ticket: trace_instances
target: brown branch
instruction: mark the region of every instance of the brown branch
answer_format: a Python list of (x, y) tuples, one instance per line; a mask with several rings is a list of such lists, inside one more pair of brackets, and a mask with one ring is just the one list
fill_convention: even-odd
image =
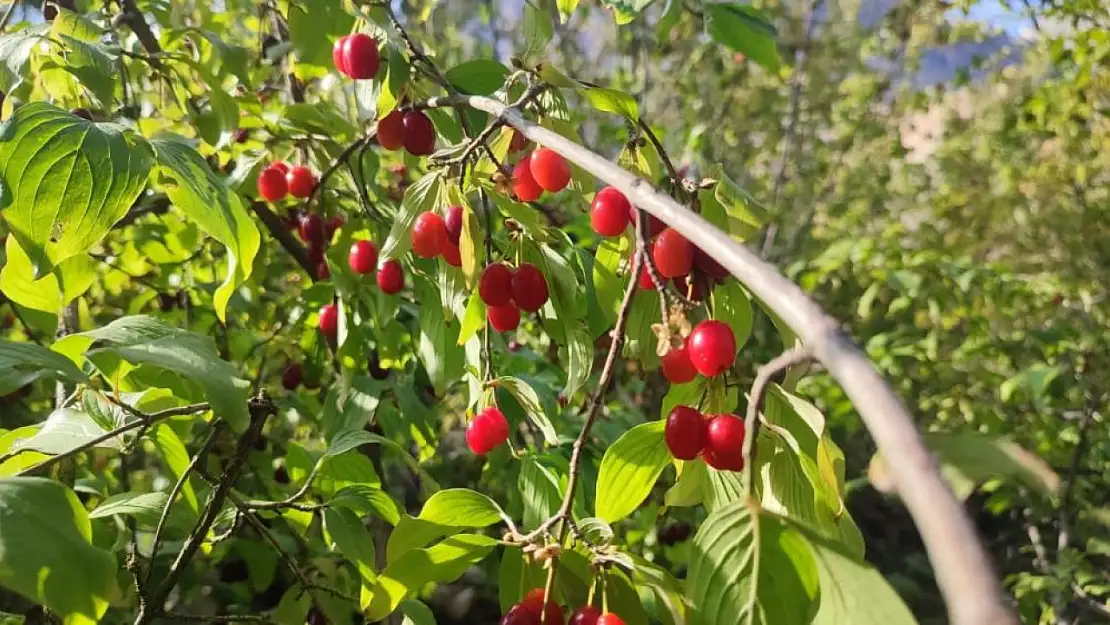
[(316, 281), (316, 267), (310, 262), (306, 249), (287, 229), (281, 218), (272, 212), (267, 204), (261, 201), (255, 201), (250, 204), (251, 208), (263, 223), (269, 232), (294, 259), (308, 275), (310, 280)]
[(777, 375), (793, 366), (804, 363), (812, 359), (810, 351), (804, 346), (786, 351), (759, 368), (749, 394), (745, 423), (745, 439), (743, 444), (744, 474), (744, 489), (748, 496), (752, 497), (757, 447), (756, 442), (759, 431), (759, 412), (768, 386)]
[[(152, 55), (158, 55), (162, 50), (156, 37), (135, 3), (135, 0), (119, 0), (121, 11), (121, 21), (126, 24), (133, 31), (145, 50)], [(161, 68), (161, 63), (157, 56), (153, 56), (147, 60), (156, 69)]]
[(196, 615), (177, 612), (169, 612), (162, 615), (168, 620), (175, 620), (193, 622), (220, 623), (237, 623), (241, 622), (264, 623), (276, 623), (276, 621), (268, 615)]

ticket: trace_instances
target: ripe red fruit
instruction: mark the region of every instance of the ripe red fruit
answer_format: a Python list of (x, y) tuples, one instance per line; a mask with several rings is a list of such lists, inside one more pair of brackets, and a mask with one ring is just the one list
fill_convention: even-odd
[(353, 243), (349, 251), (348, 262), (351, 269), (358, 274), (368, 274), (374, 271), (377, 266), (378, 256), (378, 252), (376, 247), (373, 242), (364, 240)]
[(511, 606), (509, 610), (499, 621), (499, 625), (541, 625), (539, 616), (535, 614), (522, 604), (518, 603)]
[(685, 276), (680, 276), (672, 279), (673, 284), (680, 294), (695, 302), (701, 302), (704, 298), (704, 290), (702, 287), (703, 281), (694, 278), (698, 275), (698, 270), (695, 268), (692, 273)]
[(565, 159), (555, 151), (545, 147), (541, 147), (533, 152), (530, 159), (530, 168), (533, 178), (537, 184), (545, 190), (553, 192), (557, 192), (566, 187), (570, 180), (571, 170)]
[(295, 197), (300, 198), (307, 198), (313, 194), (317, 181), (315, 174), (308, 168), (303, 166), (294, 166), (288, 173), (286, 177), (288, 192)]
[(520, 132), (514, 129), (510, 142), (509, 151), (512, 152), (516, 152), (521, 150), (527, 145), (527, 138)]
[(597, 193), (591, 205), (590, 217), (592, 229), (600, 235), (607, 237), (619, 236), (628, 227), (630, 220), (629, 212), (631, 207), (627, 199), (620, 191), (613, 187), (606, 187)]
[(690, 358), (688, 348), (684, 343), (679, 349), (672, 347), (661, 359), (661, 366), (664, 377), (672, 384), (684, 384), (694, 380), (698, 373)]
[(513, 272), (511, 268), (503, 263), (495, 263), (487, 266), (480, 277), (478, 286), (479, 295), (483, 302), (489, 306), (505, 306), (511, 303), (513, 295)]
[(522, 202), (529, 202), (537, 200), (543, 194), (543, 188), (538, 185), (534, 179), (531, 170), (530, 164), (531, 156), (526, 156), (515, 165), (513, 172), (513, 190), (518, 199)]
[[(647, 234), (649, 239), (654, 237), (666, 228), (665, 224), (660, 220), (654, 216), (645, 212), (648, 218), (648, 232)], [(636, 227), (638, 224), (638, 218), (639, 212), (634, 206), (630, 206), (629, 212), (630, 216), (630, 222)]]
[(435, 146), (435, 132), (432, 122), (422, 111), (411, 111), (404, 114), (402, 120), (404, 129), (403, 138), (403, 143), (407, 151), (414, 156), (425, 156), (433, 153)]
[(276, 202), (284, 198), (288, 192), (288, 188), (285, 174), (274, 165), (264, 168), (259, 174), (257, 182), (259, 194), (264, 199), (269, 202)]
[(442, 254), (446, 263), (454, 267), (461, 267), (461, 252), (459, 246), (449, 241), (443, 247)]
[(675, 229), (667, 228), (661, 233), (653, 245), (652, 256), (662, 277), (667, 278), (672, 278), (688, 274), (692, 268), (693, 258), (693, 246), (679, 233)]
[(449, 240), (457, 246), (461, 237), (463, 226), (463, 210), (461, 206), (450, 206), (447, 210), (445, 219), (445, 223), (448, 234)]
[(413, 251), (422, 258), (433, 258), (441, 254), (443, 249), (449, 241), (445, 223), (442, 217), (437, 213), (429, 211), (419, 215), (414, 223), (411, 235)]
[(671, 453), (675, 458), (683, 460), (694, 460), (706, 445), (707, 431), (707, 425), (701, 414), (693, 408), (679, 405), (672, 409), (667, 418), (665, 429), (665, 441)]
[(321, 260), (317, 265), (316, 270), (316, 280), (326, 280), (330, 278), (330, 270), (328, 265), (325, 260)]
[(569, 620), (568, 625), (596, 625), (602, 614), (597, 608), (588, 605), (580, 608), (573, 612)]
[(527, 593), (521, 604), (538, 617), (542, 617), (542, 625), (562, 625), (564, 621), (562, 609), (556, 602), (551, 600), (544, 602), (544, 588), (535, 588)]
[(334, 340), (337, 334), (338, 320), (338, 313), (337, 306), (333, 303), (324, 306), (319, 310), (318, 329), (328, 338)]
[(324, 238), (324, 224), (322, 219), (318, 214), (312, 213), (305, 213), (300, 216), (298, 223), (298, 231), (302, 239), (307, 243), (311, 245), (322, 245)]
[(298, 363), (291, 363), (287, 365), (282, 374), (282, 385), (287, 390), (295, 390), (301, 383), (303, 375), (302, 366)]
[(377, 41), (365, 33), (356, 33), (346, 37), (342, 46), (343, 66), (346, 74), (355, 79), (371, 79), (377, 74), (379, 67), (379, 57)]
[(342, 36), (334, 42), (332, 53), (333, 63), (338, 71), (345, 75), (349, 73), (345, 65), (344, 52), (345, 43), (349, 36)]
[(613, 613), (605, 613), (597, 620), (597, 625), (625, 625), (625, 622), (620, 617)]
[(268, 167), (280, 171), (283, 176), (288, 174), (290, 170), (290, 166), (286, 162), (282, 161), (276, 161), (271, 163)]
[(399, 261), (395, 259), (391, 259), (384, 262), (377, 273), (376, 280), (379, 287), (383, 293), (390, 294), (395, 294), (401, 291), (404, 286), (404, 278), (403, 269)]
[(522, 310), (529, 312), (535, 312), (541, 309), (547, 301), (549, 296), (548, 286), (544, 275), (533, 265), (529, 263), (524, 263), (517, 268), (511, 279), (511, 289), (513, 302)]
[(718, 282), (722, 281), (732, 275), (711, 256), (700, 248), (695, 247), (694, 252), (694, 265), (703, 272), (709, 276), (711, 280)]
[(307, 258), (311, 264), (317, 264), (323, 261), (325, 252), (324, 246), (320, 242), (316, 242), (309, 245), (306, 251)]
[(377, 121), (377, 140), (380, 145), (387, 150), (394, 151), (402, 147), (404, 143), (404, 131), (403, 114), (397, 110), (393, 110), (383, 118)]
[(706, 430), (705, 455), (707, 463), (720, 470), (740, 471), (744, 468), (743, 453), (743, 446), (746, 429), (744, 421), (735, 415), (727, 414), (719, 414), (710, 417)]
[(515, 305), (511, 304), (503, 306), (489, 306), (487, 309), (487, 318), (491, 326), (498, 332), (506, 332), (514, 330), (519, 326), (520, 318), (520, 311)]
[(488, 407), (477, 415), (466, 427), (466, 438), (468, 446), (472, 452), (478, 455), (484, 455), (506, 442), (509, 436), (509, 425), (503, 413), (497, 407)]
[(324, 232), (325, 240), (330, 241), (336, 231), (338, 231), (345, 223), (344, 219), (339, 216), (335, 216), (326, 220), (324, 227)]
[(731, 329), (728, 325), (720, 321), (708, 320), (698, 324), (688, 338), (686, 343), (691, 361), (698, 372), (705, 376), (710, 377), (720, 374), (730, 368), (734, 363), (737, 349), (735, 338)]

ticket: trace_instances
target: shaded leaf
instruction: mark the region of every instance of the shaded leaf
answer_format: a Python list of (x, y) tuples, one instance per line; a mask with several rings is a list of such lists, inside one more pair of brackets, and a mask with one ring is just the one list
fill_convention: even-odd
[(664, 439), (665, 421), (654, 421), (638, 425), (627, 431), (607, 449), (600, 466), (595, 499), (596, 515), (610, 524), (627, 517), (641, 504), (651, 491), (663, 470), (670, 464), (671, 457)]

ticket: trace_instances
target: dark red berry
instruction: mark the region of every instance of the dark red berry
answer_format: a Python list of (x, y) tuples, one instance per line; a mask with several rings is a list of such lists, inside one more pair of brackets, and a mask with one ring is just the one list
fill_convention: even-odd
[(459, 245), (463, 228), (463, 220), (464, 214), (462, 206), (450, 206), (447, 210), (445, 219), (445, 223), (450, 241), (456, 245)]
[(592, 606), (587, 605), (580, 608), (573, 612), (569, 620), (568, 625), (596, 625), (601, 615), (601, 611)]
[(461, 267), (462, 263), (461, 258), (461, 252), (459, 246), (448, 241), (443, 248), (442, 253), (444, 260), (448, 265), (455, 267)]
[(308, 168), (303, 166), (293, 166), (286, 177), (288, 192), (296, 198), (307, 198), (313, 194), (317, 181), (315, 174)]
[(521, 150), (527, 145), (527, 138), (517, 130), (513, 129), (509, 149), (510, 152), (516, 152)]
[[(666, 227), (662, 221), (650, 214), (645, 212), (644, 214), (648, 216), (648, 232), (647, 234), (649, 239), (654, 237), (664, 230)], [(635, 227), (638, 226), (638, 219), (639, 211), (634, 206), (630, 206), (630, 221)]]
[(511, 606), (509, 610), (499, 621), (499, 625), (541, 625), (539, 616), (535, 614), (522, 604), (518, 603)]
[(282, 385), (287, 390), (295, 390), (301, 383), (303, 374), (301, 363), (291, 363), (287, 365), (282, 374)]
[(346, 37), (342, 45), (343, 62), (342, 67), (346, 70), (346, 74), (355, 79), (371, 79), (377, 74), (379, 67), (379, 57), (377, 41), (365, 33), (356, 33)]
[(520, 350), (523, 344), (514, 339), (507, 342), (507, 347), (508, 351), (514, 353)]
[(359, 274), (368, 274), (376, 270), (378, 259), (378, 252), (374, 242), (363, 240), (354, 242), (349, 250), (348, 261), (351, 270)]
[(535, 588), (527, 593), (521, 603), (529, 610), (538, 617), (542, 616), (542, 625), (562, 625), (564, 621), (562, 609), (556, 602), (551, 600), (544, 602), (544, 588)]
[(511, 303), (504, 306), (489, 306), (487, 309), (487, 318), (491, 326), (498, 332), (508, 332), (516, 329), (519, 325), (521, 315), (519, 309)]
[(468, 446), (472, 452), (478, 455), (484, 455), (506, 442), (509, 436), (509, 425), (503, 413), (497, 407), (488, 407), (477, 415), (466, 427), (466, 438)]
[(548, 300), (549, 294), (547, 281), (541, 271), (529, 263), (524, 263), (517, 268), (511, 279), (512, 300), (522, 310), (528, 312), (535, 312), (541, 309)]
[(720, 321), (708, 320), (698, 324), (688, 338), (686, 344), (690, 359), (697, 371), (703, 375), (709, 377), (715, 376), (731, 368), (735, 360), (737, 348), (735, 338), (731, 329), (728, 325)]
[(76, 116), (84, 119), (89, 121), (93, 121), (93, 117), (91, 112), (89, 109), (81, 107), (82, 108), (76, 108), (71, 111), (72, 114)]
[(382, 292), (388, 294), (395, 294), (401, 291), (404, 286), (404, 278), (403, 269), (399, 261), (395, 259), (391, 259), (384, 262), (378, 271), (376, 279), (378, 285)]
[(434, 212), (429, 211), (423, 213), (417, 217), (412, 230), (412, 246), (414, 253), (423, 258), (433, 258), (441, 254), (449, 239), (444, 220), (440, 215)]
[(728, 414), (710, 415), (706, 432), (705, 457), (707, 463), (711, 466), (720, 470), (740, 471), (744, 468), (743, 453), (743, 446), (746, 429), (744, 421), (735, 415)]
[(543, 194), (543, 188), (537, 184), (532, 175), (530, 165), (530, 156), (526, 156), (515, 165), (513, 172), (513, 190), (518, 200), (522, 202), (531, 202), (536, 200)]
[(730, 276), (730, 273), (711, 256), (700, 248), (694, 247), (694, 265), (708, 276), (712, 280), (716, 282), (722, 281)]
[(404, 145), (404, 130), (403, 115), (400, 111), (394, 110), (378, 121), (377, 126), (377, 140), (380, 145), (387, 150), (394, 151), (400, 148)]
[(505, 306), (511, 303), (513, 295), (513, 272), (511, 268), (503, 263), (494, 263), (486, 267), (480, 277), (478, 287), (480, 299), (488, 306)]
[(257, 180), (259, 195), (268, 202), (277, 202), (284, 198), (288, 192), (288, 188), (285, 174), (275, 166), (271, 165), (263, 169), (260, 173)]
[(627, 199), (620, 191), (613, 187), (606, 187), (597, 193), (591, 205), (590, 215), (591, 225), (595, 232), (602, 236), (609, 237), (618, 236), (624, 232), (630, 221), (630, 210), (631, 206)]
[(530, 159), (530, 168), (533, 178), (538, 185), (546, 191), (557, 192), (566, 187), (570, 180), (571, 172), (569, 165), (563, 157), (555, 151), (545, 147), (541, 147), (533, 152)]
[(336, 40), (333, 46), (332, 55), (333, 63), (337, 70), (345, 75), (349, 74), (345, 64), (344, 51), (344, 47), (348, 36), (343, 36)]
[(322, 243), (318, 242), (314, 242), (307, 247), (306, 254), (310, 263), (317, 264), (323, 261), (325, 253), (325, 249)]
[(692, 273), (685, 276), (680, 276), (672, 279), (672, 283), (681, 294), (692, 301), (699, 302), (703, 300), (705, 295), (702, 285), (704, 279), (696, 277), (702, 275), (695, 267)]
[(640, 271), (638, 279), (638, 288), (641, 290), (655, 290), (655, 284), (651, 277), (650, 272), (646, 263), (645, 262)]
[(334, 340), (337, 335), (338, 323), (338, 312), (336, 304), (332, 303), (324, 306), (319, 310), (318, 329), (328, 338)]
[(280, 171), (283, 176), (285, 176), (290, 172), (290, 166), (286, 162), (282, 161), (276, 161), (271, 163), (268, 167)]
[(317, 264), (316, 271), (316, 280), (326, 280), (330, 278), (330, 270), (326, 260), (322, 260)]
[(625, 622), (620, 617), (613, 613), (605, 613), (597, 620), (597, 625), (625, 625)]
[(672, 384), (684, 384), (693, 381), (698, 373), (691, 360), (687, 348), (685, 344), (678, 348), (672, 347), (661, 359), (661, 366), (664, 377)]
[(688, 406), (675, 406), (668, 415), (665, 427), (665, 441), (673, 457), (682, 460), (693, 460), (700, 454), (706, 445), (707, 429), (706, 421), (698, 411)]
[(375, 350), (370, 353), (368, 365), (368, 371), (373, 379), (380, 380), (388, 379), (390, 373), (388, 369), (382, 367), (380, 361), (377, 351)]
[(343, 218), (339, 216), (335, 216), (325, 221), (324, 232), (325, 240), (330, 241), (337, 230), (338, 231), (345, 223)]
[(312, 213), (305, 213), (300, 216), (298, 226), (298, 231), (302, 240), (311, 245), (322, 245), (324, 238), (324, 224), (322, 219), (318, 214)]
[(249, 131), (244, 128), (240, 128), (234, 134), (233, 139), (236, 143), (243, 144), (249, 137)]
[(404, 128), (403, 143), (407, 151), (414, 156), (425, 156), (433, 153), (435, 146), (435, 132), (432, 122), (422, 111), (409, 111), (403, 115), (402, 123)]
[(675, 229), (667, 228), (660, 233), (652, 248), (652, 257), (659, 272), (663, 278), (672, 278), (688, 274), (692, 268), (693, 258), (693, 246), (679, 233)]

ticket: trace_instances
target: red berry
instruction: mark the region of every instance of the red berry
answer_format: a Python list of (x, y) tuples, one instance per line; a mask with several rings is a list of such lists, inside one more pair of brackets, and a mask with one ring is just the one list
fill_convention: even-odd
[(338, 71), (345, 75), (349, 74), (345, 64), (344, 53), (344, 45), (349, 36), (342, 36), (334, 42), (332, 53), (333, 63)]
[(568, 625), (596, 625), (601, 615), (601, 611), (592, 606), (586, 605), (573, 612), (569, 620)]
[(294, 166), (286, 176), (288, 192), (296, 198), (307, 198), (313, 194), (317, 181), (315, 174), (308, 168), (303, 166)]
[(543, 194), (543, 188), (537, 184), (532, 175), (530, 164), (531, 156), (526, 156), (515, 165), (513, 172), (513, 190), (518, 199), (522, 202), (531, 202), (536, 200)]
[(434, 212), (428, 211), (418, 216), (414, 224), (411, 235), (413, 251), (422, 258), (433, 258), (441, 254), (449, 239), (444, 220), (440, 215)]
[(358, 274), (368, 274), (372, 272), (376, 269), (378, 260), (378, 252), (373, 242), (364, 240), (353, 243), (349, 251), (348, 262), (351, 269)]
[(448, 241), (441, 252), (446, 263), (454, 267), (461, 267), (461, 254), (459, 246)]
[(432, 122), (422, 111), (411, 111), (403, 114), (403, 142), (407, 151), (414, 156), (425, 156), (434, 153), (436, 135)]
[(611, 613), (606, 613), (601, 616), (597, 621), (597, 625), (625, 625), (625, 621), (615, 614)]
[(394, 151), (402, 147), (404, 143), (404, 131), (403, 114), (397, 110), (393, 110), (377, 122), (377, 140), (380, 145), (387, 150)]
[(661, 366), (664, 377), (672, 384), (683, 384), (693, 381), (697, 375), (697, 371), (690, 359), (689, 352), (685, 344), (678, 348), (672, 347), (661, 359)]
[(688, 338), (686, 343), (691, 361), (698, 372), (705, 376), (710, 377), (717, 375), (731, 368), (735, 360), (737, 349), (735, 338), (731, 329), (728, 325), (720, 321), (708, 320), (698, 324)]
[(743, 446), (745, 434), (745, 422), (735, 415), (727, 414), (711, 415), (706, 429), (705, 450), (706, 463), (720, 470), (740, 471), (744, 468), (743, 453)]
[(522, 310), (529, 312), (535, 312), (541, 309), (547, 301), (549, 296), (548, 286), (544, 275), (533, 264), (525, 263), (518, 267), (511, 279), (511, 289), (513, 302)]
[(403, 269), (399, 261), (395, 259), (391, 259), (384, 262), (377, 273), (376, 280), (378, 285), (382, 292), (391, 295), (400, 292), (404, 286), (404, 278)]
[(731, 275), (728, 270), (718, 263), (714, 258), (700, 248), (694, 247), (694, 265), (703, 272), (709, 276), (711, 280), (718, 282), (722, 281)]
[(322, 245), (324, 238), (324, 224), (322, 219), (318, 214), (312, 213), (305, 213), (300, 216), (298, 224), (298, 231), (302, 239), (307, 243), (311, 245)]
[(288, 192), (288, 188), (285, 174), (275, 166), (271, 165), (260, 172), (257, 182), (260, 196), (268, 202), (276, 202), (284, 198)]
[(606, 187), (597, 193), (591, 205), (590, 217), (592, 229), (600, 235), (607, 237), (619, 236), (628, 227), (630, 220), (630, 205), (627, 199), (620, 191), (613, 187)]
[(675, 229), (667, 228), (661, 233), (653, 245), (652, 256), (662, 277), (667, 278), (672, 278), (688, 274), (692, 268), (693, 258), (693, 246), (679, 233)]
[(520, 311), (515, 305), (511, 304), (503, 306), (489, 306), (487, 309), (487, 318), (491, 326), (498, 332), (506, 332), (514, 330), (518, 327), (520, 320)]
[(464, 214), (461, 206), (449, 206), (445, 219), (445, 223), (450, 241), (457, 246), (461, 238), (463, 226), (463, 220)]
[(302, 366), (298, 363), (291, 363), (287, 365), (282, 374), (282, 385), (287, 390), (295, 390), (301, 383), (303, 375)]
[(527, 145), (527, 138), (520, 132), (514, 129), (510, 142), (509, 151), (512, 152), (516, 152), (521, 150)]
[(503, 413), (497, 407), (490, 407), (480, 412), (466, 427), (466, 438), (468, 446), (472, 452), (478, 455), (484, 455), (506, 442), (509, 436), (509, 425)]
[(319, 310), (318, 329), (328, 338), (334, 340), (337, 334), (338, 320), (338, 312), (336, 304), (332, 303), (324, 306)]
[(326, 280), (330, 278), (330, 270), (328, 265), (325, 260), (321, 260), (317, 265), (316, 270), (316, 280)]
[(344, 219), (339, 216), (335, 216), (330, 218), (325, 222), (324, 229), (325, 240), (330, 241), (336, 231), (338, 231), (345, 223)]
[(685, 276), (680, 276), (672, 279), (672, 282), (676, 289), (684, 296), (693, 301), (699, 302), (704, 299), (704, 294), (702, 286), (702, 281), (694, 278), (697, 274), (697, 268), (692, 273)]
[(561, 607), (554, 601), (550, 601), (544, 602), (544, 588), (536, 588), (528, 592), (521, 604), (538, 617), (543, 616), (542, 625), (562, 625), (564, 621)]
[(707, 429), (706, 422), (698, 411), (690, 407), (680, 405), (672, 409), (667, 418), (665, 429), (665, 440), (668, 448), (674, 457), (681, 460), (694, 460), (706, 445)]
[(519, 603), (512, 606), (500, 620), (498, 625), (541, 625), (539, 616), (535, 614), (522, 604)]
[(533, 178), (537, 184), (545, 190), (553, 192), (557, 192), (566, 187), (570, 180), (571, 170), (565, 159), (555, 151), (545, 147), (541, 147), (532, 153), (530, 161), (530, 168)]
[[(653, 215), (645, 212), (648, 218), (648, 232), (647, 234), (649, 239), (654, 237), (664, 230), (666, 227), (664, 223)], [(630, 206), (629, 212), (630, 216), (630, 221), (635, 227), (638, 223), (638, 218), (639, 212), (634, 206)]]
[(323, 244), (319, 242), (314, 242), (307, 247), (306, 254), (310, 263), (317, 264), (323, 261), (325, 252)]
[(377, 74), (379, 67), (379, 57), (377, 41), (365, 33), (356, 33), (346, 37), (342, 46), (343, 66), (350, 77), (357, 79), (371, 79)]
[(494, 263), (485, 268), (479, 280), (479, 295), (483, 302), (489, 306), (505, 306), (511, 303), (513, 295), (513, 272), (511, 268), (503, 263)]
[(270, 164), (267, 168), (275, 169), (281, 172), (283, 177), (289, 173), (290, 169), (289, 165), (283, 161), (275, 161)]

